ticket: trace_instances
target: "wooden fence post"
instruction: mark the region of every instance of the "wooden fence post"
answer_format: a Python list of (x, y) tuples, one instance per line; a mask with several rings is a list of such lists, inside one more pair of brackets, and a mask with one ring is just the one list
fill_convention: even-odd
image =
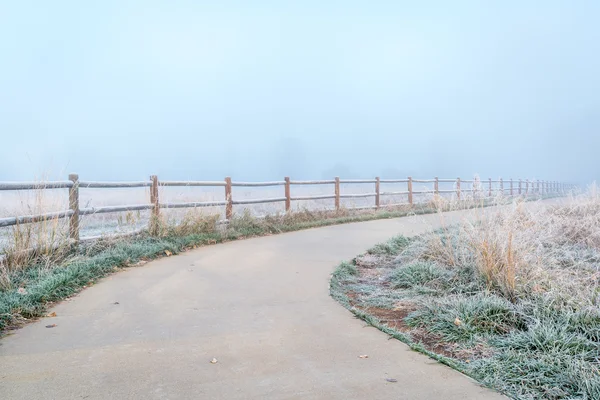
[(526, 197), (529, 193), (529, 179), (526, 180), (526, 186), (525, 193)]
[(499, 181), (500, 189), (500, 194), (503, 198), (504, 194), (504, 186), (503, 179), (501, 178), (499, 179), (500, 183)]
[(335, 177), (335, 207), (336, 211), (339, 211), (340, 207), (340, 179), (339, 177)]
[(487, 179), (489, 180), (489, 192), (488, 197), (492, 197), (492, 180), (491, 178)]
[(74, 240), (76, 245), (80, 241), (79, 226), (79, 179), (78, 174), (70, 174), (68, 178), (73, 184), (69, 191), (69, 209), (73, 211), (73, 213), (70, 217), (69, 224), (69, 235), (70, 239)]
[(514, 195), (513, 184), (513, 180), (511, 177), (510, 182), (510, 196), (512, 197)]
[(408, 191), (408, 202), (411, 207), (412, 207), (413, 203), (413, 194), (412, 181), (412, 177), (408, 177), (408, 183), (407, 181)]
[(291, 187), (290, 180), (289, 176), (284, 178), (285, 182), (285, 199), (286, 197), (285, 204), (285, 208), (286, 212), (289, 212), (291, 208)]
[(225, 180), (226, 185), (225, 186), (225, 197), (227, 202), (226, 207), (226, 213), (225, 211), (226, 220), (230, 220), (232, 218), (233, 214), (232, 188), (231, 177), (226, 177)]
[(537, 180), (536, 183), (536, 192), (539, 196), (540, 192), (540, 180)]
[(434, 179), (434, 194), (437, 195), (439, 194), (439, 179), (440, 178), (436, 177)]
[(380, 177), (376, 177), (375, 188), (375, 203), (376, 209), (379, 209), (380, 207)]
[(522, 179), (519, 179), (518, 194), (521, 195), (522, 193)]
[(457, 178), (456, 185), (457, 185), (456, 187), (457, 199), (460, 200), (461, 198), (461, 182), (460, 178)]
[(150, 176), (151, 183), (150, 194), (150, 201), (153, 206), (152, 213), (154, 217), (158, 217), (160, 214), (159, 192), (158, 187), (158, 179), (157, 175), (154, 175)]

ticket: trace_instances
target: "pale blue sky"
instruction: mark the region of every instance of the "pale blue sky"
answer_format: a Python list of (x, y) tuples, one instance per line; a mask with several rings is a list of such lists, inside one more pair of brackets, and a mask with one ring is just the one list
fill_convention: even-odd
[(83, 179), (141, 179), (155, 173), (170, 179), (214, 179), (227, 175), (246, 180), (273, 179), (288, 175), (305, 178), (336, 174), (360, 176), (401, 175), (453, 177), (470, 175), (591, 180), (600, 172), (596, 158), (600, 144), (600, 2), (588, 1), (334, 1), (269, 2), (135, 1), (22, 1), (0, 2), (0, 128), (3, 150), (0, 160), (0, 179), (33, 179), (45, 171), (55, 178), (77, 171)]

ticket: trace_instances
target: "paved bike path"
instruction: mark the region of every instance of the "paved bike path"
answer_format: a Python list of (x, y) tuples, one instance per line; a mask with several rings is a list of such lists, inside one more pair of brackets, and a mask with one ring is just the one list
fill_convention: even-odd
[[(28, 325), (0, 341), (0, 398), (9, 399), (440, 399), (502, 399), (500, 395), (480, 386), (469, 378), (410, 349), (406, 345), (359, 321), (329, 296), (328, 284), (330, 275), (340, 261), (350, 259), (375, 244), (398, 234), (416, 234), (439, 226), (441, 219), (436, 214), (333, 226), (210, 246), (154, 261), (116, 274), (85, 290), (77, 296), (54, 307), (57, 317), (44, 319)], [(464, 212), (445, 213), (445, 221), (464, 217)], [(49, 324), (57, 324), (55, 328), (44, 328)]]

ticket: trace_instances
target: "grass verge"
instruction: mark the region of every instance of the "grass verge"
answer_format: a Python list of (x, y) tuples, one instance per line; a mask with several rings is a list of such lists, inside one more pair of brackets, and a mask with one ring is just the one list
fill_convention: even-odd
[(331, 225), (399, 217), (434, 212), (433, 207), (423, 205), (412, 209), (402, 208), (361, 213), (344, 210), (336, 212), (306, 211), (256, 218), (247, 213), (234, 216), (227, 226), (220, 228), (216, 216), (192, 212), (176, 223), (163, 219), (152, 222), (153, 235), (146, 231), (130, 238), (100, 240), (89, 244), (82, 244), (78, 249), (66, 252), (62, 246), (59, 258), (57, 253), (49, 257), (38, 257), (25, 264), (21, 260), (11, 268), (9, 256), (0, 267), (0, 332), (19, 327), (23, 323), (44, 315), (49, 305), (73, 295), (107, 275), (132, 266), (138, 266), (147, 261), (185, 251), (196, 247), (252, 237), (269, 235)]
[(600, 197), (593, 191), (561, 205), (539, 203), (527, 208), (520, 202), (481, 215), (478, 222), (465, 222), (412, 238), (396, 237), (339, 266), (331, 280), (331, 295), (358, 317), (417, 350), (474, 378), (484, 385), (517, 399), (600, 399), (600, 247)]

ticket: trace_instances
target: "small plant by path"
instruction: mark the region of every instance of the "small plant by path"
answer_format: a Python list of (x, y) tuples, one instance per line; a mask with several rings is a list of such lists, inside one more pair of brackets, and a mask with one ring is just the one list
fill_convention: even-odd
[(330, 286), (332, 296), (359, 317), (412, 347), (475, 378), (483, 384), (517, 399), (600, 399), (600, 243), (600, 197), (592, 191), (563, 205), (541, 204), (525, 208), (521, 202), (487, 213), (476, 223), (465, 222), (412, 238), (396, 237), (339, 266), (333, 275)]

